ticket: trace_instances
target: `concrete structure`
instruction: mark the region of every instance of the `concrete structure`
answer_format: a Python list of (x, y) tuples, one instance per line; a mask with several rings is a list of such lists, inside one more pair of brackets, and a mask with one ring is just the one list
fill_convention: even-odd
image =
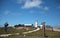
[(45, 36), (45, 22), (43, 22), (41, 23), (42, 27), (42, 38), (45, 38), (46, 34)]
[(36, 20), (35, 25), (36, 28), (38, 25), (38, 20)]

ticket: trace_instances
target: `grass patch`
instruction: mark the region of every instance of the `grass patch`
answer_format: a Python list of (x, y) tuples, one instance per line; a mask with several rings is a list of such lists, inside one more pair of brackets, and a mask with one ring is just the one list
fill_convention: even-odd
[[(42, 31), (40, 29), (39, 31), (31, 33), (26, 34), (26, 36), (24, 36), (23, 34), (17, 35), (19, 36), (10, 36), (7, 38), (42, 38)], [(52, 31), (54, 32), (47, 30), (46, 31), (46, 35), (47, 37), (45, 38), (60, 38), (60, 32), (56, 32)]]
[[(42, 38), (42, 30), (39, 30), (39, 31), (26, 34), (26, 35), (25, 37), (22, 33), (26, 31), (22, 29), (20, 30), (18, 30), (10, 28), (8, 29), (8, 33), (20, 33), (20, 35), (14, 35), (7, 37), (4, 38)], [(53, 31), (47, 30), (46, 29), (46, 33), (45, 31), (47, 37), (45, 38), (60, 38), (60, 32)], [(2, 34), (4, 32), (3, 30)]]

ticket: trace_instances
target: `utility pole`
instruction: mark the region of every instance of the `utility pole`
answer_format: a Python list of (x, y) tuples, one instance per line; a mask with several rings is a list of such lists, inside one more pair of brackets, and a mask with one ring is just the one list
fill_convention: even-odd
[(45, 38), (45, 22), (40, 23), (42, 24), (42, 37)]

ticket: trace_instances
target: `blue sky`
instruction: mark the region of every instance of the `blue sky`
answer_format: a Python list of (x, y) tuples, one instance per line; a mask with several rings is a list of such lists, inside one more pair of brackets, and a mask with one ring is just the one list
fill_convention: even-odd
[(7, 22), (11, 25), (20, 24), (35, 24), (36, 19), (38, 19), (38, 23), (40, 26), (41, 22), (44, 22), (45, 21), (47, 25), (50, 25), (56, 27), (54, 26), (59, 27), (60, 27), (59, 24), (60, 26), (60, 0), (0, 0), (0, 26), (3, 26), (4, 23)]

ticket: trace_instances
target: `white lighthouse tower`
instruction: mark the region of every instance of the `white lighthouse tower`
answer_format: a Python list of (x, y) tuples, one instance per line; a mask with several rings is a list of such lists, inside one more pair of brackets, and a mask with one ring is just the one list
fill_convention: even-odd
[(36, 29), (38, 26), (38, 20), (36, 20), (35, 25)]

